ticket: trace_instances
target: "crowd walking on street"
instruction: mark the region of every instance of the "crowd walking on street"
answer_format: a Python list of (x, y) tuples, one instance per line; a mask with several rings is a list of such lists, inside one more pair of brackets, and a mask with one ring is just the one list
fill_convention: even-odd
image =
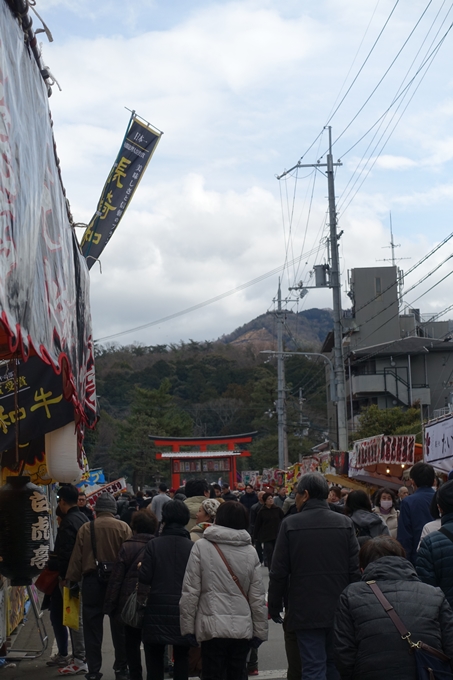
[[(86, 495), (70, 484), (60, 486), (57, 512), (59, 528), (47, 569), (57, 575), (54, 587), (46, 595), (42, 607), (48, 607), (58, 650), (46, 663), (60, 675), (84, 675), (87, 680), (102, 678), (104, 616), (108, 616), (114, 649), (113, 669), (116, 680), (163, 680), (165, 676), (180, 680), (197, 677), (207, 680), (240, 680), (259, 675), (259, 649), (268, 639), (269, 620), (282, 628), (282, 644), (287, 656), (287, 680), (440, 680), (453, 677), (453, 479), (440, 484), (431, 465), (419, 462), (410, 469), (410, 489), (381, 487), (371, 498), (364, 490), (330, 486), (321, 473), (304, 473), (293, 488), (262, 492), (248, 484), (241, 492), (198, 478), (188, 480), (183, 488), (169, 490), (162, 482), (152, 498), (142, 495), (117, 499), (105, 492), (98, 497), (94, 509), (88, 508)], [(63, 626), (63, 594), (65, 587), (79, 601), (79, 630)], [(269, 570), (268, 593), (264, 584), (265, 565)]]

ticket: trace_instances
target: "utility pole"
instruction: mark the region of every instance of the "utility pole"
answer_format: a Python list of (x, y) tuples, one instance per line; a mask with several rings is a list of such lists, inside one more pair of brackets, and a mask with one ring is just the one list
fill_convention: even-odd
[(334, 166), (332, 152), (332, 145), (331, 128), (329, 125), (329, 151), (327, 158), (328, 197), (329, 205), (330, 237), (330, 257), (331, 261), (330, 272), (330, 285), (332, 289), (334, 322), (334, 367), (337, 397), (337, 422), (338, 444), (340, 451), (348, 451), (347, 413), (346, 406), (343, 348), (343, 338), (341, 320), (342, 313), (341, 304), (341, 287), (337, 225), (337, 217), (335, 199), (334, 176)]
[(283, 329), (284, 317), (282, 311), (281, 286), (279, 278), (277, 302), (277, 361), (278, 381), (277, 404), (278, 432), (278, 451), (279, 469), (286, 469), (288, 466), (287, 426), (286, 411), (285, 371), (284, 363), (283, 342)]
[[(327, 163), (305, 164), (299, 163), (276, 178), (280, 179), (296, 168), (311, 167), (318, 169), (325, 166), (328, 183), (328, 194), (330, 233), (329, 245), (330, 249), (329, 286), (332, 290), (333, 300), (334, 328), (334, 372), (336, 399), (337, 427), (337, 445), (340, 451), (348, 451), (348, 441), (345, 378), (342, 341), (343, 339), (341, 319), (342, 315), (341, 302), (341, 287), (338, 243), (342, 233), (337, 234), (337, 218), (335, 198), (334, 175), (334, 167), (341, 165), (341, 162), (333, 163), (331, 127), (328, 125), (329, 141), (329, 150), (327, 156)], [(316, 287), (324, 287), (328, 284), (324, 283)]]

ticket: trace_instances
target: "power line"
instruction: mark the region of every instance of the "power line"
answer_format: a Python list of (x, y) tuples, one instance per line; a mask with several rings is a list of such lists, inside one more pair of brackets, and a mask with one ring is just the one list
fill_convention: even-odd
[[(343, 203), (339, 207), (339, 211), (344, 206), (343, 211), (343, 215), (363, 185), (383, 151), (420, 86), (427, 74), (445, 38), (445, 35), (422, 65), (413, 78), (399, 95), (395, 97), (390, 105), (383, 114), (368, 130), (346, 153), (347, 153), (359, 143), (378, 123), (379, 126), (372, 138), (342, 193), (342, 198), (360, 166), (361, 168), (359, 174), (353, 183), (349, 191), (343, 199)], [(373, 154), (395, 118), (397, 114), (417, 76), (426, 65), (425, 71), (410, 97), (398, 119), (374, 159)], [(378, 133), (387, 115), (395, 102), (399, 99), (401, 94), (404, 94), (391, 118), (373, 149), (365, 164), (361, 164)], [(346, 205), (344, 205), (348, 197), (349, 197), (372, 159), (373, 161), (368, 169), (364, 178)], [(445, 16), (442, 25), (447, 20)], [(447, 17), (452, 8), (450, 6)], [(440, 32), (440, 27), (436, 35)]]
[[(270, 277), (282, 271), (285, 265), (280, 266), (250, 281), (240, 285), (232, 289), (203, 302), (197, 304), (185, 309), (157, 320), (149, 322), (139, 326), (96, 339), (95, 342), (99, 342), (112, 339), (162, 323), (197, 310), (223, 299), (235, 293), (245, 289)], [(307, 253), (303, 254), (294, 260), (295, 263), (301, 259), (310, 256), (315, 253), (317, 249), (313, 249)], [(289, 265), (293, 264), (292, 260)], [(318, 248), (322, 248), (322, 244)]]
[[(375, 93), (396, 62), (409, 41), (432, 3), (432, 0), (429, 0), (427, 5), (415, 25), (385, 72), (357, 112), (336, 139), (334, 143), (335, 145), (337, 143), (357, 118)], [(396, 4), (392, 10), (392, 14), (396, 6)]]

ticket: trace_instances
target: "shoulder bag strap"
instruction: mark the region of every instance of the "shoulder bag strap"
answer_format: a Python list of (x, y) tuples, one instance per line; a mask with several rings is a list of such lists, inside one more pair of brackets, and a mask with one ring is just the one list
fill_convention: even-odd
[(403, 639), (407, 640), (411, 647), (421, 649), (436, 657), (442, 661), (447, 663), (451, 663), (450, 658), (441, 651), (434, 648), (421, 641), (414, 643), (411, 640), (411, 634), (397, 614), (393, 607), (386, 598), (378, 586), (375, 581), (371, 581), (366, 583), (368, 584), (388, 615), (389, 616)]
[(410, 643), (410, 633), (396, 612), (393, 607), (384, 595), (379, 587), (375, 581), (368, 581), (367, 583), (380, 603), (384, 609), (386, 613), (390, 618), (394, 624), (403, 639), (407, 639)]
[(453, 542), (453, 533), (444, 527), (441, 527), (438, 531), (444, 535), (448, 538)]
[(223, 553), (219, 547), (216, 543), (212, 542), (212, 544), (217, 551), (233, 580), (248, 603), (249, 599), (242, 586), (238, 578), (232, 569), (229, 563)]
[(92, 549), (94, 558), (96, 565), (98, 564), (96, 546), (95, 530), (94, 525), (94, 521), (93, 521), (91, 522), (90, 523), (90, 532)]

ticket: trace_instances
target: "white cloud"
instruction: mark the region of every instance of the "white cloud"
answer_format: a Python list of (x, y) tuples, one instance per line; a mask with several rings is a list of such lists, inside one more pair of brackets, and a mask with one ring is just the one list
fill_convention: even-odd
[[(322, 127), (352, 63), (374, 8), (359, 0), (324, 0), (312, 6), (293, 0), (198, 1), (187, 5), (150, 0), (137, 6), (130, 2), (70, 0), (40, 0), (38, 11), (45, 9), (63, 31), (63, 38), (45, 47), (44, 58), (64, 89), (50, 98), (63, 177), (76, 220), (89, 220), (121, 142), (128, 116), (123, 106), (133, 108), (166, 132), (128, 211), (102, 256), (103, 274), (92, 268), (93, 319), (96, 337), (145, 323), (211, 298), (277, 267), (286, 259), (279, 193), (282, 189), (286, 235), (294, 188), (293, 179), (279, 186), (273, 175), (296, 162)], [(363, 187), (355, 184), (353, 202), (340, 208), (343, 280), (351, 267), (375, 264), (376, 259), (388, 256), (388, 214), (391, 209), (401, 253), (416, 260), (441, 234), (452, 193), (449, 172), (453, 155), (451, 83), (432, 69)], [(174, 341), (182, 337), (213, 338), (267, 310), (276, 291), (276, 276), (193, 314), (121, 340)], [(425, 5), (417, 0), (397, 14), (333, 122), (334, 139), (358, 111)], [(326, 212), (326, 182), (318, 173), (307, 231), (306, 224), (312, 186), (310, 169), (299, 172), (288, 260), (318, 245)], [(335, 148), (339, 153), (350, 147), (386, 108), (406, 71), (407, 61), (396, 65), (388, 79)], [(381, 1), (344, 88), (350, 83), (392, 7), (391, 0)], [(340, 206), (342, 193), (368, 144), (368, 137), (337, 172), (336, 181)], [(284, 286), (306, 276), (315, 259), (311, 256), (285, 276)], [(312, 291), (304, 300), (304, 306), (331, 306), (330, 291)], [(442, 74), (448, 71), (452, 49), (446, 44), (435, 65)], [(303, 162), (315, 162), (326, 149), (325, 136), (309, 153)], [(425, 300), (432, 305), (444, 293), (439, 290)]]

